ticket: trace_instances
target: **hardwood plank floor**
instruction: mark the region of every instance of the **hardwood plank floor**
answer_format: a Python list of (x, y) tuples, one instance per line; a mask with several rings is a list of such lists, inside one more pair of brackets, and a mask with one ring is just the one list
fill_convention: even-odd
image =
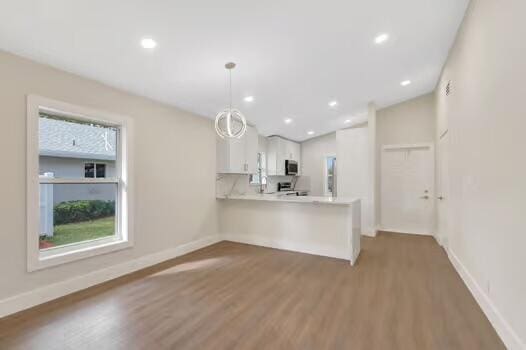
[(376, 238), (364, 238), (362, 254), (356, 267), (352, 268), (346, 261), (227, 242), (222, 242), (185, 256), (34, 308), (0, 320), (0, 349), (294, 349), (505, 349), (501, 341), (441, 249), (431, 237), (382, 233)]

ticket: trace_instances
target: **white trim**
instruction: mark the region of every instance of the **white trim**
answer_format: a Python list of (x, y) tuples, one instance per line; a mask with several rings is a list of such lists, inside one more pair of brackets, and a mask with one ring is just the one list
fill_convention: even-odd
[(407, 149), (413, 149), (430, 148), (433, 152), (433, 148), (434, 144), (432, 143), (417, 143), (415, 144), (398, 144), (384, 145), (382, 146), (382, 150), (388, 150)]
[(436, 236), (432, 233), (414, 232), (403, 230), (392, 229), (380, 227), (379, 229), (378, 227), (378, 231), (390, 232), (392, 233), (407, 234), (411, 235), (428, 236)]
[[(328, 174), (327, 159), (330, 158), (334, 158), (337, 162), (336, 155), (337, 154), (331, 153), (323, 155), (323, 160), (324, 166), (323, 164), (324, 169), (323, 186), (324, 192), (324, 196), (332, 196), (333, 192), (329, 192), (328, 189)], [(334, 173), (333, 175), (333, 191), (336, 184), (334, 177)]]
[(64, 246), (42, 250), (39, 253), (38, 269), (42, 269), (95, 256), (105, 254), (116, 251), (132, 247), (133, 246), (129, 241), (121, 240), (114, 236), (109, 239), (95, 240)]
[[(27, 220), (27, 268), (29, 272), (81, 259), (131, 247), (134, 241), (133, 230), (133, 144), (134, 139), (133, 120), (124, 116), (74, 105), (34, 95), (27, 95), (27, 187), (26, 200), (27, 210), (26, 214)], [(67, 247), (67, 252), (62, 251), (58, 254), (50, 256), (48, 252), (41, 254), (38, 241), (39, 223), (39, 165), (39, 118), (41, 110), (58, 115), (83, 121), (94, 121), (101, 124), (118, 128), (117, 137), (117, 157), (120, 161), (116, 162), (117, 182), (113, 179), (106, 178), (102, 179), (49, 179), (48, 183), (118, 183), (118, 189), (116, 205), (116, 215), (117, 219), (116, 232), (117, 241), (107, 242), (93, 241)], [(94, 246), (93, 242), (100, 243), (100, 245)]]
[(41, 156), (53, 157), (66, 158), (72, 158), (89, 160), (106, 161), (114, 161), (116, 160), (114, 156), (98, 154), (88, 153), (77, 152), (61, 151), (48, 151), (44, 150), (40, 152)]
[(521, 350), (526, 349), (526, 344), (520, 339), (518, 335), (511, 326), (505, 319), (496, 306), (490, 298), (463, 264), (455, 253), (449, 249), (447, 250), (449, 258), (452, 264), (464, 282), (488, 319), (500, 337), (506, 347), (511, 350)]
[(118, 178), (62, 178), (58, 178), (40, 177), (40, 184), (98, 184), (118, 184), (119, 182)]
[(364, 236), (371, 237), (373, 238), (377, 236), (377, 230), (375, 230), (371, 232), (367, 231), (362, 231), (361, 235)]
[(220, 240), (218, 235), (212, 235), (169, 249), (105, 268), (63, 281), (45, 286), (31, 291), (0, 300), (0, 318), (58, 298), (90, 287), (148, 267), (177, 257), (219, 242)]

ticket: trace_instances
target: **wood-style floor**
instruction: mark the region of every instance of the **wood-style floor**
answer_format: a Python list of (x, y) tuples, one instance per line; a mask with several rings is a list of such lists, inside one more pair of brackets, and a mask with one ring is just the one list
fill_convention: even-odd
[(432, 238), (382, 233), (376, 239), (364, 238), (362, 254), (356, 267), (351, 267), (346, 261), (227, 242), (223, 242), (157, 266), (40, 306), (0, 320), (0, 349), (295, 349), (405, 349), (504, 349), (501, 341), (441, 249)]

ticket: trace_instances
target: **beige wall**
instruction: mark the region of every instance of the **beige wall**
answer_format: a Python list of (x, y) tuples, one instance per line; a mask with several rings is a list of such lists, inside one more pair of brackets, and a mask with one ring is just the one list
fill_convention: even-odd
[(310, 195), (317, 196), (324, 196), (324, 174), (325, 170), (324, 165), (324, 158), (328, 155), (336, 155), (336, 133), (332, 133), (314, 138), (301, 143), (301, 175), (310, 177)]
[(409, 143), (415, 143), (434, 142), (435, 136), (435, 107), (433, 94), (429, 94), (383, 109), (377, 111), (377, 145)]
[(435, 107), (434, 94), (430, 93), (384, 109), (378, 110), (376, 116), (376, 198), (376, 208), (377, 222), (381, 224), (381, 149), (382, 145), (399, 144), (430, 143), (434, 143), (435, 137)]
[[(0, 251), (0, 299), (71, 278), (150, 254), (169, 249), (198, 238), (217, 233), (217, 225), (215, 193), (215, 137), (212, 122), (183, 111), (111, 88), (99, 83), (41, 65), (0, 51), (0, 98), (2, 126), (0, 130), (0, 158), (2, 166), (0, 188), (0, 221), (2, 225)], [(135, 139), (130, 141), (135, 145), (135, 244), (133, 248), (30, 273), (26, 272), (26, 164), (26, 97), (29, 93), (88, 107), (130, 116), (135, 122)]]
[(360, 198), (361, 202), (361, 222), (362, 234), (369, 235), (374, 235), (375, 228), (373, 208), (374, 204), (372, 199), (373, 195), (371, 192), (372, 180), (370, 164), (370, 155), (368, 151), (370, 141), (369, 124), (359, 126), (336, 131), (337, 163), (337, 197)]
[[(449, 236), (449, 246), (451, 251), (465, 267), (494, 304), (497, 312), (505, 320), (518, 338), (522, 339), (522, 347), (526, 339), (526, 275), (524, 271), (526, 264), (526, 235), (525, 231), (526, 193), (526, 164), (525, 160), (526, 140), (523, 133), (526, 129), (526, 84), (526, 22), (523, 17), (526, 12), (526, 1), (512, 0), (501, 1), (473, 0), (442, 74), (436, 95), (437, 103), (437, 135), (448, 129), (450, 144), (449, 158), (451, 219), (452, 226)], [(447, 98), (443, 92), (448, 80), (452, 80), (452, 93)]]

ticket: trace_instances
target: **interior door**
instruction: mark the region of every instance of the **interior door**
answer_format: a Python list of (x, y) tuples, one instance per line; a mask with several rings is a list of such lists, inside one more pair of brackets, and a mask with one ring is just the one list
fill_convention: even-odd
[(449, 171), (448, 160), (449, 138), (446, 132), (439, 141), (438, 150), (438, 167), (437, 192), (437, 229), (438, 239), (441, 245), (447, 249), (448, 245), (448, 240), (449, 224), (448, 220), (449, 216), (448, 208), (449, 192)]
[(432, 235), (434, 223), (434, 151), (432, 145), (425, 145), (416, 145), (384, 146), (382, 150), (381, 165), (381, 230), (406, 233)]

